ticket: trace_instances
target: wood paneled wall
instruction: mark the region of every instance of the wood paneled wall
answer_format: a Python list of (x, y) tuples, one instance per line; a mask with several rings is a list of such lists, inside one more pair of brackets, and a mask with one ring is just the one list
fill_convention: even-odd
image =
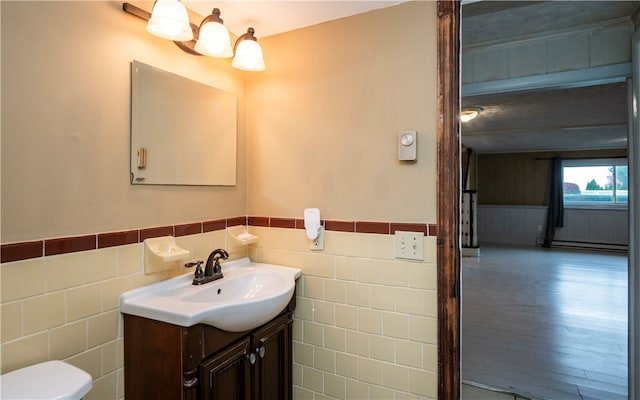
[(551, 158), (558, 156), (568, 159), (585, 158), (623, 157), (627, 155), (626, 149), (614, 149), (612, 150), (605, 150), (570, 152), (546, 152), (499, 154), (479, 154), (478, 159), (478, 204), (483, 205), (511, 205), (544, 206), (547, 202), (551, 163)]

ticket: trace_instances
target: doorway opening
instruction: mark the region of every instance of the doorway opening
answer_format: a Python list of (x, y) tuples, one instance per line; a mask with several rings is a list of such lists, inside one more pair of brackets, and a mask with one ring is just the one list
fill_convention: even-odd
[[(630, 18), (638, 4), (570, 2), (473, 2), (462, 6), (462, 106), (481, 110), (477, 119), (462, 126), (461, 142), (469, 151), (466, 165), (462, 166), (464, 189), (478, 192), (470, 213), (478, 218), (470, 222), (463, 213), (461, 232), (465, 235), (477, 235), (476, 258), (462, 258), (462, 382), (536, 398), (627, 398), (628, 257), (626, 253), (605, 253), (601, 250), (626, 250), (630, 242), (628, 227), (629, 211), (622, 193), (629, 188), (617, 185), (617, 165), (626, 165), (630, 107), (627, 80), (631, 75), (631, 53), (604, 68), (595, 68), (593, 59), (577, 61), (582, 55), (577, 36), (581, 36), (588, 51), (596, 40), (590, 30), (598, 31), (603, 42), (615, 19), (616, 34), (631, 40), (634, 28)], [(550, 193), (551, 159), (560, 156), (568, 168), (599, 160), (614, 160), (611, 183), (594, 178), (584, 184), (561, 182), (565, 197), (564, 222), (548, 237), (546, 216)], [(613, 193), (612, 204), (592, 204), (609, 196), (608, 190)], [(592, 13), (601, 19), (578, 20)], [(566, 23), (575, 22), (579, 35)]]

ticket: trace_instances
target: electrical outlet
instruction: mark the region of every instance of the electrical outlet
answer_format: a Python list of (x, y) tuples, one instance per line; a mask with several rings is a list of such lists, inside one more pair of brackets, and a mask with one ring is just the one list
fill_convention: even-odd
[(325, 250), (324, 249), (324, 228), (320, 227), (318, 235), (315, 239), (311, 240), (310, 250), (315, 251)]
[(424, 260), (424, 233), (412, 232), (396, 231), (394, 241), (394, 252), (395, 258), (409, 259), (414, 260)]

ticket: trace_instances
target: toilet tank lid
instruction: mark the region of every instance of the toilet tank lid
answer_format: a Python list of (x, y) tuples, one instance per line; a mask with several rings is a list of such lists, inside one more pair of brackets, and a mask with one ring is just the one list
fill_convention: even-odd
[(92, 378), (88, 373), (76, 367), (64, 362), (55, 360), (41, 363), (10, 372), (0, 376), (1, 399), (80, 399), (87, 394), (92, 387)]

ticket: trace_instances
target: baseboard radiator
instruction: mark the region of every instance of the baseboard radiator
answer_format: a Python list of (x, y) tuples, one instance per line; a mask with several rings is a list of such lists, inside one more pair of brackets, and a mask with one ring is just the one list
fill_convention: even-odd
[(610, 251), (621, 252), (628, 252), (628, 244), (600, 243), (581, 242), (567, 241), (558, 241), (554, 240), (552, 243), (552, 247), (573, 248), (583, 249), (598, 250)]

